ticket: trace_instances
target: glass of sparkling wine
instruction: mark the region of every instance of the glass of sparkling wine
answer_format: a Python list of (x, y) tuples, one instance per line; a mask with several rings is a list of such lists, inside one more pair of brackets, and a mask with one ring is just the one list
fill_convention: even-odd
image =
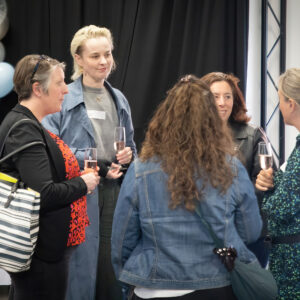
[(84, 158), (84, 170), (90, 172), (97, 169), (97, 149), (95, 148), (87, 148), (85, 149)]
[(118, 153), (124, 149), (126, 144), (126, 138), (125, 131), (125, 127), (116, 127), (114, 133), (114, 148), (117, 153)]
[(260, 163), (261, 168), (265, 170), (271, 167), (272, 167), (273, 160), (272, 153), (272, 148), (270, 143), (268, 142), (260, 142), (258, 145), (258, 152)]

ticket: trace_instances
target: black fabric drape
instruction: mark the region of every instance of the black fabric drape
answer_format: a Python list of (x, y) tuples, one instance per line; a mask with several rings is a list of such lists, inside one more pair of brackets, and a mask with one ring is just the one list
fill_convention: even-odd
[[(182, 75), (190, 73), (200, 76), (212, 71), (232, 72), (241, 79), (241, 88), (244, 89), (246, 69), (248, 25), (248, 0), (126, 0), (23, 0), (7, 0), (10, 25), (9, 31), (3, 40), (7, 55), (5, 61), (15, 64), (24, 55), (34, 53), (43, 53), (67, 62), (66, 82), (70, 82), (70, 76), (72, 69), (72, 60), (69, 50), (70, 42), (75, 32), (82, 26), (92, 24), (108, 27), (113, 33), (115, 45), (114, 56), (117, 63), (117, 68), (109, 79), (112, 85), (120, 89), (127, 97), (131, 106), (137, 145), (143, 140), (145, 128), (157, 105), (165, 96), (167, 91)], [(1, 111), (3, 106), (8, 101), (0, 101)]]

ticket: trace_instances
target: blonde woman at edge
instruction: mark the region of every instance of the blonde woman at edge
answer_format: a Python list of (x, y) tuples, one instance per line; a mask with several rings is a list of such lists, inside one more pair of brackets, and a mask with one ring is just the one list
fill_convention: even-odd
[(256, 184), (257, 189), (265, 192), (262, 209), (267, 215), (268, 225), (268, 229), (272, 242), (269, 267), (275, 278), (279, 289), (279, 299), (285, 300), (290, 299), (300, 299), (300, 180), (300, 95), (300, 69), (294, 68), (288, 70), (280, 76), (278, 85), (279, 107), (286, 125), (294, 126), (298, 131), (298, 135), (296, 139), (296, 145), (288, 159), (286, 167), (284, 172), (279, 169), (276, 173), (271, 167), (267, 170), (261, 170), (257, 177)]

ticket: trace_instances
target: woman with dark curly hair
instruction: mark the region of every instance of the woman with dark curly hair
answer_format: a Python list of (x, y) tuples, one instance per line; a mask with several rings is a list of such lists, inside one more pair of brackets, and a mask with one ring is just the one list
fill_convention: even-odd
[[(254, 184), (257, 176), (261, 169), (259, 162), (258, 147), (259, 142), (263, 142), (263, 137), (262, 130), (258, 127), (249, 124), (250, 118), (247, 114), (247, 110), (244, 97), (238, 85), (240, 80), (232, 74), (227, 74), (220, 72), (211, 72), (201, 78), (209, 87), (215, 98), (219, 114), (225, 125), (230, 129), (235, 143), (234, 147), (237, 155), (246, 168), (250, 178)], [(262, 267), (266, 267), (268, 260), (268, 248), (265, 246), (264, 241), (267, 231), (265, 218), (263, 213), (261, 212), (264, 222), (263, 230), (259, 239), (247, 247), (256, 255)], [(258, 200), (259, 208), (262, 205), (263, 193), (257, 190), (256, 191), (256, 195)]]
[(135, 287), (133, 299), (159, 299), (163, 298), (174, 299), (236, 299), (232, 291), (228, 272), (213, 252), (214, 243), (194, 209), (199, 206), (218, 237), (228, 246), (233, 245), (239, 254), (239, 258), (246, 262), (256, 261), (255, 255), (248, 250), (245, 244), (256, 240), (259, 236), (262, 224), (253, 186), (245, 169), (239, 161), (233, 157), (233, 149), (231, 137), (218, 114), (214, 98), (208, 87), (196, 77), (190, 75), (182, 78), (169, 92), (166, 99), (162, 102), (151, 121), (139, 156), (130, 167), (122, 185), (114, 216), (112, 238), (112, 261), (117, 279)]
[(211, 72), (201, 78), (209, 87), (215, 98), (216, 104), (218, 109), (219, 115), (225, 124), (231, 129), (235, 144), (235, 149), (240, 157), (245, 166), (252, 181), (255, 182), (256, 177), (260, 170), (259, 157), (256, 155), (258, 142), (262, 141), (262, 134), (258, 127), (255, 127), (249, 124), (250, 118), (247, 114), (247, 110), (244, 97), (238, 85), (240, 80), (232, 74), (227, 74), (220, 72)]

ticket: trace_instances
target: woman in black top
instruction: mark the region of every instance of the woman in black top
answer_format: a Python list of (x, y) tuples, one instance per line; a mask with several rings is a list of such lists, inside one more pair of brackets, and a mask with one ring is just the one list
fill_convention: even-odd
[(34, 141), (43, 141), (47, 146), (37, 145), (27, 149), (13, 156), (0, 166), (2, 171), (18, 178), (28, 186), (41, 194), (41, 201), (39, 231), (38, 238), (30, 269), (24, 272), (10, 274), (12, 282), (12, 291), (9, 298), (16, 300), (64, 299), (65, 295), (68, 269), (68, 262), (72, 247), (84, 241), (85, 228), (88, 224), (88, 217), (86, 213), (86, 193), (93, 191), (98, 184), (100, 179), (96, 171), (81, 175), (77, 161), (67, 146), (55, 136), (43, 128), (40, 121), (48, 114), (60, 111), (64, 95), (68, 92), (64, 79), (64, 65), (56, 60), (46, 56), (28, 55), (19, 61), (16, 67), (14, 77), (14, 87), (19, 97), (19, 102), (6, 117), (0, 127), (0, 144), (3, 143), (7, 131), (13, 124), (22, 119), (30, 119), (36, 121), (37, 125), (26, 123), (15, 128), (6, 140), (3, 156), (24, 144)]
[[(250, 118), (247, 114), (247, 110), (244, 97), (238, 85), (239, 79), (233, 75), (220, 72), (211, 72), (201, 78), (209, 87), (215, 98), (219, 114), (224, 123), (230, 128), (235, 144), (235, 149), (239, 158), (246, 168), (250, 178), (254, 185), (257, 175), (261, 168), (260, 168), (258, 152), (258, 143), (263, 141), (262, 132), (259, 127), (253, 126), (249, 124)], [(266, 267), (268, 260), (268, 251), (264, 244), (264, 239), (266, 235), (266, 222), (264, 222), (262, 233), (260, 239), (256, 242), (247, 246), (257, 257), (262, 267)], [(256, 195), (258, 199), (259, 208), (261, 207), (262, 201), (262, 193), (256, 189)], [(262, 213), (263, 220), (265, 221), (265, 219)]]

